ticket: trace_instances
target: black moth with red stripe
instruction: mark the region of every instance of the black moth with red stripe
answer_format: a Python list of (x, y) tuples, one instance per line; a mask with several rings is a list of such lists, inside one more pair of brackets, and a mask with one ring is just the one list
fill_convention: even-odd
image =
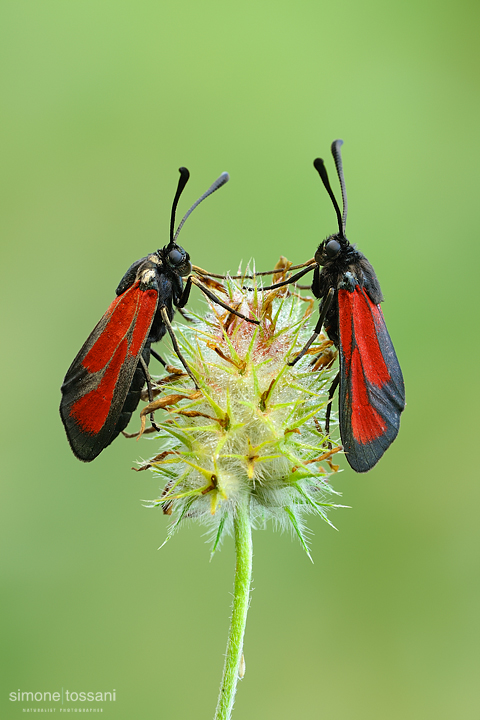
[(324, 326), (329, 337), (338, 349), (340, 369), (330, 388), (325, 431), (329, 432), (331, 401), (339, 383), (339, 420), (341, 440), (350, 466), (357, 472), (366, 472), (375, 465), (398, 434), (401, 413), (405, 405), (405, 394), (402, 373), (380, 307), (383, 297), (374, 269), (364, 255), (351, 245), (345, 235), (347, 212), (347, 201), (340, 147), (344, 142), (337, 140), (332, 143), (331, 149), (340, 182), (343, 202), (343, 215), (340, 210), (330, 185), (323, 159), (316, 159), (313, 164), (320, 176), (336, 210), (339, 231), (321, 242), (315, 254), (315, 261), (287, 280), (264, 289), (271, 289), (296, 282), (310, 270), (314, 270), (312, 293), (321, 300), (318, 321), (313, 334), (300, 353), (290, 364), (294, 364), (305, 354)]
[(148, 366), (151, 354), (166, 367), (165, 361), (151, 348), (151, 344), (159, 341), (168, 330), (178, 357), (197, 388), (197, 382), (179, 349), (171, 323), (176, 308), (182, 309), (188, 300), (192, 283), (196, 285), (212, 300), (245, 320), (258, 324), (258, 321), (247, 318), (220, 300), (193, 275), (189, 254), (175, 242), (186, 219), (197, 205), (229, 180), (228, 173), (223, 173), (186, 213), (174, 235), (176, 205), (189, 178), (189, 171), (182, 166), (177, 190), (172, 207), (169, 244), (153, 253), (137, 261), (127, 270), (116, 291), (117, 296), (86, 341), (67, 372), (61, 389), (62, 393), (60, 412), (73, 453), (82, 461), (89, 462), (96, 458), (126, 427), (139, 402), (142, 389), (147, 382), (150, 401), (153, 397)]

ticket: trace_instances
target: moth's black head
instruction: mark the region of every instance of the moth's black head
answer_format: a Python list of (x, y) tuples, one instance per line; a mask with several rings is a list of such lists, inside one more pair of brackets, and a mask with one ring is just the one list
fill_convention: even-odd
[(178, 274), (183, 277), (187, 276), (192, 272), (192, 267), (189, 254), (180, 246), (175, 243), (172, 243), (162, 249), (161, 254), (162, 258), (168, 267)]
[(331, 262), (336, 262), (347, 249), (349, 245), (349, 243), (347, 239), (343, 237), (338, 233), (330, 236), (323, 241), (319, 246), (315, 254), (315, 260), (318, 264), (323, 266)]

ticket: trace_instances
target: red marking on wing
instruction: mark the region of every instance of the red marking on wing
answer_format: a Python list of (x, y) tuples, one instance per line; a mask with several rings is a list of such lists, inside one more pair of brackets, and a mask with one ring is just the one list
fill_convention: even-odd
[(105, 327), (82, 361), (82, 365), (91, 373), (98, 372), (105, 367), (114, 351), (125, 336), (132, 323), (135, 316), (138, 311), (139, 295), (144, 294), (138, 291), (139, 283), (138, 281), (112, 302), (105, 315), (110, 316)]
[(340, 340), (345, 362), (347, 366), (351, 365), (353, 345), (353, 312), (354, 308), (353, 303), (352, 293), (346, 290), (338, 290), (339, 317), (339, 322)]
[[(70, 414), (84, 432), (98, 434), (105, 424), (109, 414), (117, 385), (121, 379), (124, 364), (133, 372), (137, 363), (133, 361), (128, 362), (128, 358), (136, 358), (140, 353), (149, 331), (157, 304), (158, 292), (154, 289), (140, 290), (138, 281), (112, 302), (104, 317), (108, 320), (93, 345), (84, 357), (82, 364), (89, 374), (104, 371), (97, 386), (78, 399), (71, 407)], [(128, 382), (125, 393), (128, 391)]]
[(133, 331), (128, 350), (129, 356), (134, 357), (140, 352), (151, 324), (157, 301), (157, 293), (156, 289), (139, 290), (139, 283), (137, 282), (112, 302), (106, 313), (109, 318), (105, 327), (82, 361), (82, 365), (91, 373), (98, 372), (106, 366), (114, 350), (128, 333), (133, 323)]
[(391, 376), (381, 350), (375, 327), (375, 321), (383, 323), (383, 315), (380, 307), (374, 304), (363, 289), (356, 285), (355, 291), (339, 290), (338, 294), (341, 343), (346, 363), (350, 366), (352, 350), (355, 345), (360, 353), (361, 364), (367, 382), (375, 385), (380, 388), (389, 382)]
[(373, 303), (368, 297), (366, 293), (356, 289), (354, 293), (354, 311), (353, 316), (355, 332), (355, 341), (360, 353), (363, 368), (367, 381), (381, 387), (390, 381), (390, 374), (381, 350), (375, 327), (373, 312), (377, 315), (381, 313), (381, 309)]
[(373, 405), (369, 393), (369, 389), (385, 387), (392, 378), (383, 355), (376, 329), (384, 324), (383, 317), (380, 307), (374, 304), (363, 289), (358, 284), (353, 292), (342, 289), (338, 291), (340, 340), (343, 358), (342, 374), (345, 385), (345, 400), (349, 407), (351, 430), (354, 440), (361, 445), (366, 445), (381, 437), (387, 430), (387, 422)]
[(360, 353), (359, 348), (355, 347), (353, 351), (350, 372), (351, 398), (351, 423), (353, 435), (356, 441), (362, 444), (366, 444), (382, 436), (387, 428), (386, 424), (381, 416), (372, 405), (368, 396), (364, 373), (363, 358)]
[(86, 394), (74, 403), (71, 409), (71, 414), (79, 424), (83, 431), (95, 434), (99, 433), (105, 423), (108, 416), (112, 401), (115, 388), (121, 368), (125, 360), (127, 352), (127, 340), (125, 337), (117, 347), (99, 384), (95, 389)]
[(158, 295), (157, 291), (153, 289), (140, 291), (141, 298), (140, 302), (137, 306), (136, 320), (129, 350), (129, 356), (135, 356), (139, 354), (143, 345), (152, 322), (152, 318), (156, 308)]

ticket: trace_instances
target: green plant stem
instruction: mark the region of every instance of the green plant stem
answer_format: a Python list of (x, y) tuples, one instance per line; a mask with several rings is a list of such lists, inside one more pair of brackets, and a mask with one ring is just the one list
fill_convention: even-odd
[(237, 506), (234, 522), (236, 561), (236, 565), (232, 614), (226, 652), (224, 669), (215, 716), (215, 720), (230, 720), (234, 702), (238, 678), (239, 668), (243, 652), (243, 644), (250, 594), (252, 570), (252, 557), (253, 553), (249, 501), (245, 500), (241, 505)]

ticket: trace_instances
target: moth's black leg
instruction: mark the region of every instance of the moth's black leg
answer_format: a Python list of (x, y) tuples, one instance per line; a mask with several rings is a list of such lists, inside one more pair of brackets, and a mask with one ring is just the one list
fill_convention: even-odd
[(328, 397), (329, 397), (326, 414), (325, 425), (325, 433), (329, 436), (330, 414), (331, 414), (332, 400), (335, 392), (339, 384), (340, 378), (340, 372), (338, 372), (333, 381), (329, 389)]
[(160, 308), (163, 321), (169, 333), (176, 353), (186, 371), (191, 378), (196, 388), (196, 389), (200, 389), (194, 376), (182, 354), (167, 312), (165, 306)]
[[(277, 283), (273, 285), (261, 288), (262, 291), (270, 290), (275, 289), (291, 284), (293, 284), (307, 273), (311, 271), (315, 267), (319, 266), (311, 264), (307, 267), (284, 281)], [(242, 288), (244, 289), (252, 291), (256, 288), (252, 287), (246, 287)]]
[(319, 318), (312, 335), (300, 352), (295, 358), (294, 360), (289, 362), (288, 365), (293, 366), (303, 357), (320, 333), (324, 323), (326, 315), (329, 309), (334, 296), (335, 291), (332, 286), (324, 297), (320, 307), (320, 313)]
[[(149, 398), (149, 402), (153, 402), (153, 393), (151, 379), (147, 365), (145, 361), (141, 354), (139, 362), (142, 368), (146, 380)], [(160, 428), (155, 422), (154, 417), (154, 412), (150, 412), (150, 420), (153, 427), (159, 432)]]
[(167, 364), (165, 360), (154, 350), (151, 347), (150, 351), (151, 355), (158, 361), (166, 368)]
[(182, 316), (184, 320), (190, 323), (195, 323), (195, 319), (189, 316), (187, 312), (182, 308), (177, 308), (179, 312)]
[(167, 372), (172, 374), (182, 376), (184, 372), (168, 364), (157, 352), (150, 348), (150, 352), (153, 357), (161, 363)]
[(176, 306), (179, 310), (185, 306), (188, 301), (191, 289), (192, 283), (192, 277), (190, 274), (188, 277), (179, 302)]
[(321, 296), (320, 285), (320, 272), (319, 267), (320, 266), (316, 265), (314, 272), (313, 280), (311, 289), (314, 295), (318, 298)]
[[(253, 274), (243, 274), (239, 272), (237, 275), (231, 275), (230, 279), (254, 279), (260, 276), (272, 275), (278, 273), (280, 269), (276, 268), (271, 271), (266, 271), (256, 272)], [(227, 279), (228, 275), (222, 275), (209, 272), (195, 265), (192, 265), (192, 270), (201, 276), (223, 279)], [(299, 265), (294, 265), (289, 268), (290, 271), (299, 269), (315, 263), (314, 257), (306, 262)]]
[[(198, 279), (193, 276), (189, 276), (187, 282), (187, 283), (194, 284), (208, 297), (214, 302), (230, 312), (234, 314), (240, 318), (249, 322), (253, 324), (259, 325), (261, 323), (257, 320), (254, 320), (247, 317), (241, 313), (237, 311), (221, 300), (212, 292), (204, 286)], [(187, 286), (186, 287), (180, 303), (177, 307), (181, 308), (185, 304), (184, 297)]]

